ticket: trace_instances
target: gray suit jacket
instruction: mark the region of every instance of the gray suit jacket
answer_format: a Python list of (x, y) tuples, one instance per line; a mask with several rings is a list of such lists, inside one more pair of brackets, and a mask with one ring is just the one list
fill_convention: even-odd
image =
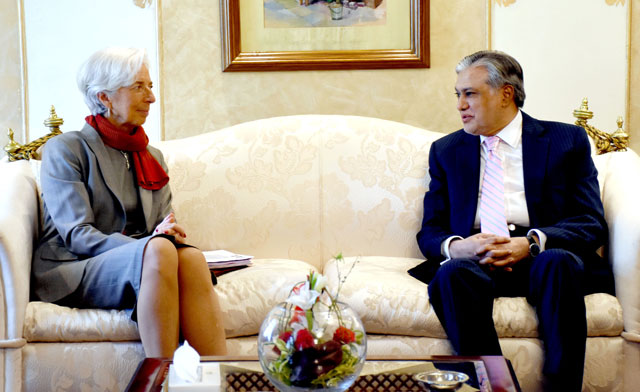
[[(89, 259), (110, 250), (137, 240), (122, 234), (126, 224), (125, 210), (116, 192), (119, 179), (108, 155), (107, 149), (96, 130), (86, 124), (81, 131), (67, 132), (48, 141), (44, 148), (41, 172), (41, 183), (44, 206), (44, 225), (40, 241), (34, 253), (32, 268), (34, 294), (38, 299), (51, 302), (58, 300), (73, 292), (80, 284), (85, 266)], [(155, 227), (171, 210), (171, 193), (168, 185), (156, 191), (139, 188), (147, 233), (152, 233)], [(148, 149), (167, 171), (166, 165), (160, 151), (149, 145)]]

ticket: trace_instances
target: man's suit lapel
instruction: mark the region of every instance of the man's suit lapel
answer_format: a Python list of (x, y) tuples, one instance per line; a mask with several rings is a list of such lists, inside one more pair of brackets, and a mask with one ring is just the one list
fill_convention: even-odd
[(459, 172), (453, 177), (455, 182), (454, 187), (454, 200), (452, 204), (452, 208), (457, 208), (461, 211), (456, 215), (460, 218), (462, 226), (459, 228), (466, 231), (465, 235), (470, 235), (473, 228), (478, 202), (479, 177), (480, 173), (480, 154), (479, 137), (465, 134), (463, 142), (456, 150), (453, 159), (457, 162), (454, 166)]
[(531, 227), (538, 226), (537, 221), (542, 215), (543, 211), (539, 210), (542, 205), (542, 193), (546, 172), (550, 141), (546, 135), (544, 127), (537, 121), (523, 112), (522, 139), (524, 183), (526, 200)]

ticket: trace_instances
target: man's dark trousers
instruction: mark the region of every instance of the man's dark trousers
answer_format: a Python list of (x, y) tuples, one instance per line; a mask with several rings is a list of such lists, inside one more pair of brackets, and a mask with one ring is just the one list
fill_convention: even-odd
[(525, 296), (530, 304), (535, 307), (539, 322), (538, 333), (544, 343), (545, 359), (543, 372), (546, 377), (545, 390), (580, 391), (582, 385), (587, 329), (583, 289), (584, 269), (582, 261), (572, 253), (562, 249), (548, 249), (533, 259), (526, 259), (516, 264), (510, 272), (479, 265), (477, 261), (469, 259), (451, 259), (441, 266), (428, 286), (429, 296), (435, 311), (443, 326), (454, 349), (458, 355), (502, 355), (492, 316), (494, 298), (501, 296)]

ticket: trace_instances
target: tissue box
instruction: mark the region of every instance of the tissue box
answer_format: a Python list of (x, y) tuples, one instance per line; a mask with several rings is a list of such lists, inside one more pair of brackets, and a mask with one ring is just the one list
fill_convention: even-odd
[(220, 367), (219, 363), (211, 362), (205, 362), (200, 364), (200, 379), (196, 382), (187, 382), (178, 377), (173, 364), (170, 365), (168, 379), (168, 392), (198, 392), (202, 391), (215, 392), (221, 392), (221, 382)]

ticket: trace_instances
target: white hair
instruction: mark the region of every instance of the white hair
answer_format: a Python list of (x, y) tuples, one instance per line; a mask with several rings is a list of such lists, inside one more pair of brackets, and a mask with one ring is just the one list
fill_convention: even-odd
[(142, 64), (149, 68), (148, 58), (144, 49), (111, 47), (99, 51), (90, 56), (89, 58), (80, 68), (77, 75), (77, 84), (84, 97), (85, 102), (93, 115), (105, 113), (107, 109), (98, 98), (98, 94), (102, 92), (109, 96), (121, 87), (126, 87), (132, 85), (135, 81), (135, 77), (142, 67)]

